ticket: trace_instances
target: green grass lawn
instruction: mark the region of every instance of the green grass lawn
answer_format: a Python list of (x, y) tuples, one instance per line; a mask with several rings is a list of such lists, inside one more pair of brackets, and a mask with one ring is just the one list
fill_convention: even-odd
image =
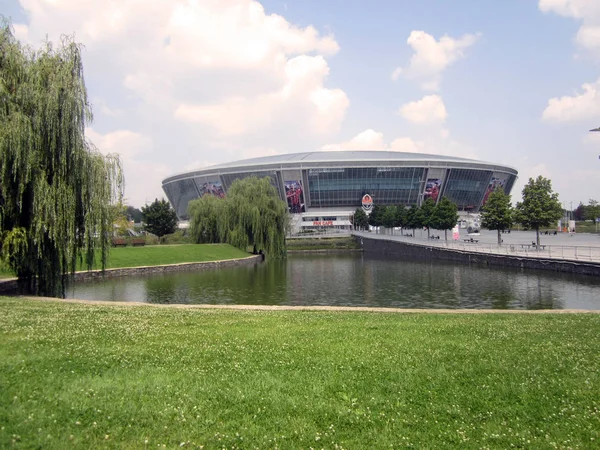
[[(140, 247), (119, 247), (111, 248), (107, 265), (107, 269), (114, 268), (149, 266), (194, 262), (200, 262), (232, 259), (248, 257), (249, 254), (227, 244), (182, 244), (180, 245), (159, 245)], [(0, 279), (5, 278), (14, 277), (14, 273), (9, 269), (0, 267)], [(97, 261), (95, 268), (100, 269), (99, 257)], [(84, 270), (82, 266), (80, 270)]]
[(600, 438), (600, 314), (436, 314), (217, 310), (77, 304), (0, 297), (0, 448), (173, 448), (177, 447), (212, 448), (595, 448)]
[(184, 244), (180, 245), (159, 245), (140, 247), (116, 247), (111, 249), (107, 268), (117, 268), (161, 265), (194, 262), (199, 262), (231, 259), (249, 257), (249, 254), (227, 244)]

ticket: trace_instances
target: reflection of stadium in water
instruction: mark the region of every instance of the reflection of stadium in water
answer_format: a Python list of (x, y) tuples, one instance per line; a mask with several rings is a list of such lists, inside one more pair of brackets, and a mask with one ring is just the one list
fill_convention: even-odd
[(294, 231), (328, 228), (351, 229), (350, 218), (357, 208), (361, 208), (361, 200), (366, 193), (372, 197), (374, 205), (401, 205), (407, 207), (420, 204), (429, 197), (436, 202), (446, 196), (458, 206), (461, 217), (467, 220), (467, 214), (476, 214), (489, 195), (490, 189), (501, 188), (509, 194), (516, 179), (517, 171), (513, 168), (475, 160), (437, 155), (381, 151), (343, 151), (339, 152), (313, 152), (278, 155), (233, 162), (169, 177), (163, 181), (163, 188), (169, 200), (175, 209), (180, 220), (187, 220), (187, 204), (192, 200), (206, 194), (225, 196), (228, 189), (235, 180), (251, 176), (268, 177), (282, 200), (287, 202), (289, 210), (293, 215), (291, 224)]

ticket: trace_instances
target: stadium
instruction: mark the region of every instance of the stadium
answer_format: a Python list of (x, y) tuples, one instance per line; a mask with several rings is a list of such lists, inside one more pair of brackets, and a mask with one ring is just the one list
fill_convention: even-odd
[(350, 216), (359, 207), (369, 208), (373, 205), (419, 205), (428, 198), (437, 201), (445, 196), (457, 205), (461, 216), (477, 213), (493, 189), (500, 187), (509, 194), (519, 173), (514, 168), (476, 160), (438, 155), (387, 151), (317, 151), (255, 158), (222, 164), (172, 176), (163, 180), (162, 187), (181, 221), (188, 220), (187, 208), (190, 201), (204, 195), (226, 196), (228, 187), (236, 180), (251, 176), (268, 177), (282, 200), (286, 201), (292, 217), (292, 231), (296, 232), (304, 230), (329, 228), (346, 229), (351, 227)]

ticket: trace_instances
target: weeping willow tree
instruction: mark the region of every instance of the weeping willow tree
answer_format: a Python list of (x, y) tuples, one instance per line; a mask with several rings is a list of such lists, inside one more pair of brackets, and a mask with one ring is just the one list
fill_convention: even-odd
[(108, 253), (112, 226), (109, 205), (122, 197), (123, 178), (119, 156), (103, 156), (85, 139), (84, 128), (93, 118), (85, 87), (80, 47), (68, 36), (57, 49), (47, 42), (38, 52), (23, 46), (16, 40), (8, 23), (4, 20), (0, 26), (0, 253), (19, 278), (19, 284), (24, 292), (48, 296), (64, 296), (68, 277), (79, 265), (92, 269), (97, 252), (104, 269)]
[(262, 250), (271, 257), (277, 258), (285, 256), (285, 235), (288, 223), (288, 215), (287, 204), (280, 199), (275, 188), (271, 185), (268, 177), (260, 179), (256, 177), (248, 177), (234, 182), (228, 190), (226, 198), (222, 199), (207, 195), (190, 203), (188, 210), (190, 217), (190, 231), (198, 243), (225, 242), (246, 251), (250, 246), (255, 250)]
[(217, 197), (213, 195), (205, 195), (200, 198), (192, 201), (188, 204), (188, 214), (190, 218), (190, 226), (189, 230), (190, 234), (197, 243), (215, 243), (224, 242), (221, 237), (226, 228), (220, 221), (225, 207), (225, 199)]

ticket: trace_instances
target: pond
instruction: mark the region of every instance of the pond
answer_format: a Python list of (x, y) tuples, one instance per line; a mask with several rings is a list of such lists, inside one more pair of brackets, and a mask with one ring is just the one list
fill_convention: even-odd
[(75, 284), (69, 290), (67, 298), (171, 304), (310, 305), (378, 307), (415, 308), (540, 309), (600, 309), (600, 278), (541, 271), (523, 271), (516, 269), (490, 268), (434, 262), (426, 262), (380, 259), (360, 254), (294, 254), (283, 260), (273, 260), (253, 266), (108, 279)]

